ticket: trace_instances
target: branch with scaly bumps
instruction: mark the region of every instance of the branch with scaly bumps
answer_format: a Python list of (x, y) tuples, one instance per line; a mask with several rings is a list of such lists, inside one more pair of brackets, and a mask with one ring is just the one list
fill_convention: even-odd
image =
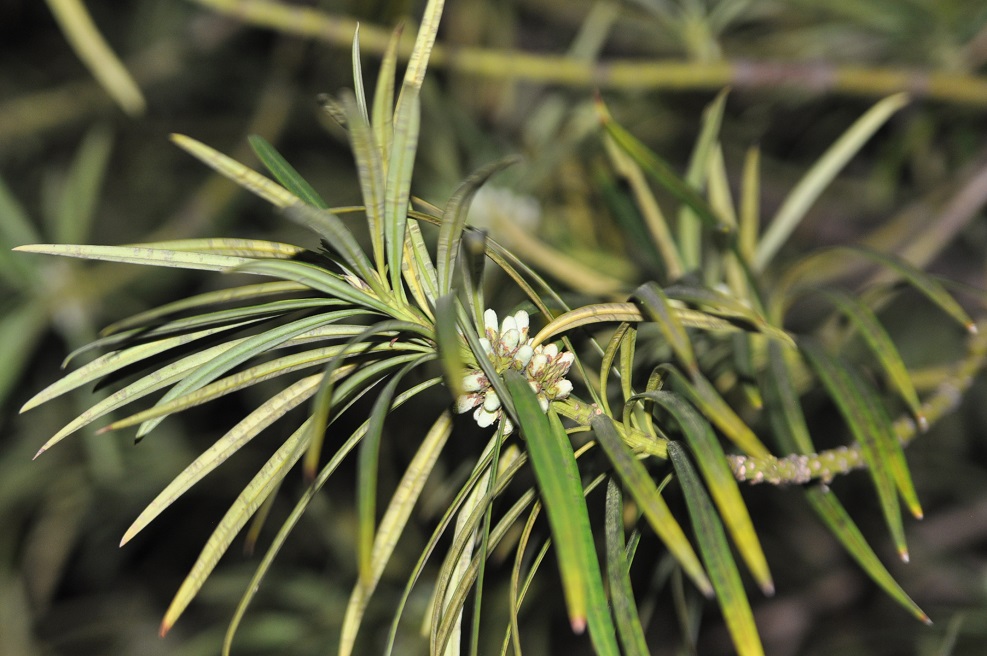
[[(804, 484), (816, 479), (828, 482), (837, 476), (866, 466), (859, 444), (843, 446), (813, 454), (795, 454), (780, 458), (757, 458), (740, 455), (728, 455), (730, 466), (737, 480), (753, 484), (766, 483), (775, 485)], [(930, 424), (938, 420), (956, 409), (975, 377), (987, 364), (987, 319), (981, 319), (969, 338), (967, 356), (957, 363), (950, 375), (938, 385), (936, 390), (922, 405), (922, 412)], [(904, 447), (920, 433), (915, 422), (909, 415), (895, 420), (894, 431)]]

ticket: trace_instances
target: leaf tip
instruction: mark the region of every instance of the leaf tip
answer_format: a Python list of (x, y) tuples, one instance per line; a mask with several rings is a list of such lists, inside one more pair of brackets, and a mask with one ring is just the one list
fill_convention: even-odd
[(163, 620), (159, 628), (159, 637), (164, 638), (172, 627), (172, 623), (167, 619)]
[(46, 446), (42, 446), (36, 453), (32, 458), (32, 461), (35, 460), (41, 455), (46, 452), (47, 448)]
[(910, 556), (907, 548), (901, 547), (899, 550), (899, 555), (903, 563), (910, 563)]
[(763, 594), (767, 597), (773, 597), (776, 591), (773, 581), (768, 580), (760, 583), (759, 586)]
[(573, 632), (577, 635), (580, 635), (584, 633), (586, 628), (587, 622), (585, 617), (577, 616), (579, 617), (572, 617), (570, 621)]
[(971, 321), (966, 323), (965, 327), (968, 332), (972, 335), (977, 335), (979, 332), (977, 325)]

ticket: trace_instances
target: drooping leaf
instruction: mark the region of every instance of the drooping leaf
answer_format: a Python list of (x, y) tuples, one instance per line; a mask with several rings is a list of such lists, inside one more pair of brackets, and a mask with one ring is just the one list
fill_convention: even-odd
[(738, 571), (725, 536), (720, 517), (714, 509), (707, 494), (693, 468), (686, 451), (675, 442), (669, 442), (669, 453), (671, 461), (681, 485), (702, 558), (716, 593), (716, 598), (739, 656), (763, 656), (764, 652), (750, 606)]
[(821, 294), (834, 305), (850, 320), (881, 365), (888, 380), (911, 410), (921, 428), (927, 427), (928, 423), (923, 413), (920, 400), (900, 354), (894, 343), (873, 312), (862, 300), (850, 295), (830, 290), (820, 290)]
[(504, 379), (513, 401), (551, 527), (571, 625), (575, 632), (581, 633), (589, 621), (592, 642), (600, 654), (618, 654), (615, 632), (603, 590), (601, 575), (578, 469), (568, 437), (556, 417), (554, 425), (541, 409), (537, 397), (522, 374), (509, 370)]
[(641, 462), (635, 458), (618, 434), (611, 419), (603, 415), (593, 417), (591, 424), (598, 441), (613, 465), (617, 476), (637, 503), (649, 524), (699, 590), (706, 596), (712, 596), (713, 589), (687, 537), (659, 492), (657, 486)]
[(644, 313), (654, 321), (678, 359), (685, 369), (691, 373), (697, 370), (698, 366), (689, 336), (684, 326), (672, 307), (667, 296), (655, 282), (649, 282), (639, 287), (632, 296), (640, 302)]
[(303, 454), (305, 446), (301, 438), (306, 434), (307, 422), (294, 432), (271, 457), (252, 479), (221, 520), (206, 543), (196, 561), (169, 606), (161, 623), (160, 632), (162, 636), (168, 632), (197, 594), (236, 535)]
[(753, 431), (736, 413), (719, 394), (714, 386), (697, 369), (688, 379), (672, 365), (661, 365), (655, 370), (668, 374), (673, 378), (676, 390), (687, 396), (692, 403), (702, 410), (704, 416), (720, 429), (730, 440), (748, 454), (760, 458), (766, 458), (772, 455)]
[[(769, 596), (774, 593), (774, 584), (757, 534), (723, 450), (708, 422), (703, 419), (695, 409), (679, 396), (663, 391), (641, 393), (640, 398), (651, 400), (665, 408), (675, 419), (690, 446), (718, 510), (741, 555), (762, 591)], [(706, 571), (712, 578), (712, 572)]]
[(392, 375), (379, 393), (370, 412), (368, 428), (360, 447), (357, 472), (358, 552), (359, 577), (365, 586), (375, 578), (373, 555), (377, 535), (376, 526), (376, 502), (378, 482), (377, 469), (384, 422), (388, 414), (399, 385), (406, 375), (434, 357), (430, 353), (417, 358)]
[(806, 496), (815, 511), (848, 552), (877, 584), (881, 586), (889, 595), (922, 622), (931, 625), (931, 620), (904, 591), (883, 565), (835, 495), (826, 486), (813, 486), (806, 489)]
[(120, 543), (122, 547), (195, 484), (224, 462), (261, 431), (292, 409), (305, 402), (314, 392), (321, 378), (321, 373), (300, 380), (272, 397), (245, 417), (198, 457), (163, 490), (142, 512), (126, 531)]
[(619, 486), (611, 477), (608, 481), (606, 504), (606, 515), (607, 573), (617, 631), (626, 654), (636, 656), (646, 656), (649, 652), (641, 621), (639, 617), (629, 574), (629, 564), (625, 551), (623, 520), (623, 503)]
[[(800, 348), (842, 414), (861, 450), (876, 488), (884, 517), (899, 553), (903, 560), (909, 559), (896, 489), (896, 479), (892, 471), (893, 463), (883, 455), (890, 449), (890, 445), (881, 445), (888, 440), (888, 430), (873, 413), (858, 379), (849, 373), (848, 364), (829, 354), (820, 346), (808, 340), (800, 340)], [(891, 438), (897, 445), (897, 438), (892, 434)]]

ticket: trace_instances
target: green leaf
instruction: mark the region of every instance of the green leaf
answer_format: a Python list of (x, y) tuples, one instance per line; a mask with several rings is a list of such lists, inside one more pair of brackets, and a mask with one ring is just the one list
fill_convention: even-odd
[(90, 382), (136, 363), (167, 351), (222, 332), (237, 328), (237, 323), (168, 338), (132, 347), (106, 354), (70, 373), (46, 388), (27, 401), (20, 411), (24, 412)]
[(372, 109), (372, 126), (376, 141), (381, 150), (382, 155), (390, 152), (393, 136), (393, 111), (394, 93), (397, 59), (397, 51), (403, 29), (403, 25), (398, 25), (392, 33), (383, 56), (378, 74)]
[(603, 414), (592, 417), (591, 424), (598, 441), (612, 464), (619, 479), (636, 501), (649, 524), (700, 591), (707, 596), (712, 596), (713, 589), (691, 544), (660, 493), (657, 486), (643, 465), (623, 442), (610, 418)]
[(724, 533), (722, 524), (692, 466), (685, 450), (677, 442), (669, 442), (668, 449), (670, 458), (680, 482), (705, 566), (713, 586), (727, 626), (739, 656), (762, 656), (764, 652), (743, 585)]
[(246, 416), (200, 455), (174, 479), (166, 487), (142, 512), (126, 531), (120, 543), (122, 547), (147, 526), (155, 518), (194, 485), (226, 460), (263, 430), (294, 408), (305, 402), (314, 392), (323, 375), (317, 374), (302, 379), (272, 397)]
[(169, 606), (162, 621), (159, 633), (164, 637), (197, 594), (236, 535), (304, 453), (303, 437), (307, 432), (307, 421), (282, 444), (246, 486), (216, 527)]
[(848, 552), (877, 584), (881, 586), (891, 597), (924, 623), (931, 624), (931, 620), (904, 591), (883, 565), (835, 495), (826, 486), (813, 486), (806, 489), (806, 496), (815, 511)]
[(767, 342), (768, 364), (758, 376), (759, 385), (763, 395), (766, 416), (780, 446), (784, 452), (795, 452), (805, 455), (813, 454), (815, 450), (789, 366), (782, 348), (777, 342)]
[[(196, 391), (241, 364), (276, 347), (290, 339), (312, 330), (335, 322), (350, 315), (348, 310), (324, 313), (283, 324), (248, 338), (226, 350), (221, 354), (202, 364), (170, 389), (159, 401), (156, 405), (162, 405), (188, 392)], [(146, 435), (164, 419), (157, 418), (144, 421), (136, 436), (140, 438)]]
[(412, 460), (406, 469), (379, 524), (371, 553), (371, 566), (368, 578), (360, 578), (354, 587), (345, 613), (342, 627), (339, 654), (345, 656), (352, 652), (358, 630), (368, 602), (393, 553), (399, 538), (448, 438), (452, 434), (453, 425), (450, 413), (444, 412), (436, 421), (429, 430)]
[(490, 163), (473, 173), (463, 181), (449, 198), (442, 214), (437, 251), (437, 262), (439, 290), (442, 295), (452, 290), (455, 266), (460, 250), (460, 244), (470, 205), (477, 192), (491, 177), (508, 167), (520, 161), (520, 157), (510, 157)]
[(387, 252), (387, 261), (392, 289), (403, 297), (402, 269), (410, 191), (420, 128), (420, 99), (417, 89), (403, 88), (394, 118), (393, 139), (387, 161), (387, 174), (384, 205), (384, 233)]
[(599, 654), (618, 654), (615, 631), (606, 602), (600, 571), (578, 468), (568, 437), (553, 412), (548, 418), (540, 408), (537, 397), (521, 374), (509, 369), (505, 374), (504, 380), (514, 402), (518, 420), (546, 510), (553, 538), (571, 624), (575, 633), (581, 633), (589, 622), (592, 641)]
[(655, 370), (670, 374), (674, 380), (676, 390), (688, 397), (691, 402), (736, 445), (749, 455), (759, 458), (770, 458), (771, 454), (758, 437), (719, 394), (714, 386), (696, 369), (689, 380), (673, 366), (664, 364), (658, 366)]
[(600, 110), (602, 123), (606, 131), (623, 150), (674, 197), (694, 212), (706, 227), (721, 233), (728, 233), (732, 230), (731, 226), (720, 218), (701, 195), (691, 186), (680, 178), (668, 164), (613, 120), (601, 105)]
[(385, 297), (386, 291), (371, 263), (353, 235), (336, 215), (329, 211), (316, 209), (307, 205), (297, 204), (285, 209), (285, 216), (295, 222), (305, 226), (319, 234), (327, 245), (340, 254), (353, 273), (359, 276), (375, 293), (379, 297)]
[(623, 519), (623, 502), (619, 487), (611, 477), (608, 481), (606, 504), (606, 533), (608, 581), (617, 629), (625, 653), (631, 656), (645, 656), (650, 654), (635, 601), (629, 573), (629, 564), (625, 550)]
[(691, 405), (677, 395), (667, 392), (655, 391), (641, 394), (636, 398), (646, 398), (662, 406), (674, 417), (690, 446), (719, 511), (741, 555), (764, 594), (769, 596), (774, 593), (774, 584), (756, 532), (724, 452), (710, 426)]
[(249, 258), (218, 255), (134, 246), (112, 246), (61, 244), (32, 244), (15, 248), (14, 251), (64, 256), (92, 260), (98, 260), (186, 269), (216, 271), (225, 271), (252, 262)]
[(144, 311), (105, 327), (99, 333), (104, 336), (114, 334), (124, 330), (158, 323), (163, 317), (200, 308), (246, 300), (255, 300), (268, 296), (307, 291), (308, 287), (297, 283), (277, 281), (246, 285), (207, 292), (191, 296)]
[(284, 158), (269, 142), (259, 135), (249, 135), (248, 140), (253, 151), (278, 182), (305, 203), (311, 206), (322, 209), (328, 209), (328, 205), (311, 186)]
[(357, 469), (357, 483), (356, 487), (358, 519), (358, 559), (360, 580), (365, 585), (375, 578), (373, 556), (376, 532), (376, 502), (378, 482), (377, 473), (380, 445), (383, 433), (384, 422), (389, 412), (398, 387), (405, 375), (434, 357), (432, 354), (426, 354), (414, 360), (390, 376), (387, 383), (380, 392), (370, 412), (368, 429), (360, 447)]
[(276, 183), (231, 158), (200, 142), (184, 135), (173, 134), (170, 139), (178, 146), (241, 187), (262, 198), (276, 207), (287, 207), (300, 201), (297, 196)]
[(900, 354), (894, 343), (873, 312), (862, 300), (844, 293), (827, 290), (820, 290), (821, 294), (835, 306), (851, 321), (881, 365), (891, 385), (908, 406), (921, 429), (928, 428), (928, 422), (923, 413), (920, 400)]
[[(345, 440), (304, 492), (282, 525), (262, 559), (232, 618), (224, 640), (223, 652), (224, 656), (229, 656), (234, 635), (260, 585), (281, 549), (314, 497), (322, 488), (343, 461), (357, 445), (367, 430), (368, 422), (365, 422)], [(422, 392), (441, 382), (440, 378), (432, 378), (401, 393), (396, 399), (393, 407), (398, 407)], [(429, 438), (435, 429), (434, 425), (423, 445), (429, 442)], [(389, 522), (387, 513), (381, 525)], [(420, 472), (423, 469), (431, 470), (431, 466), (416, 469)], [(406, 489), (399, 485), (399, 490)], [(344, 628), (348, 624), (344, 620)], [(411, 465), (407, 471), (412, 471)]]
[(890, 440), (901, 450), (896, 437), (873, 411), (862, 384), (856, 376), (851, 375), (848, 364), (837, 357), (829, 354), (820, 346), (806, 339), (800, 341), (800, 348), (842, 414), (855, 439), (859, 444), (878, 493), (882, 511), (899, 554), (903, 560), (908, 560), (908, 553), (896, 490), (896, 477), (892, 470), (895, 464), (887, 455), (894, 447), (886, 442)]
[(684, 326), (671, 305), (668, 297), (656, 282), (649, 282), (641, 286), (631, 295), (640, 302), (645, 314), (653, 320), (669, 344), (678, 359), (685, 369), (691, 373), (698, 370), (698, 366), (689, 336)]
[(755, 270), (763, 270), (799, 224), (815, 201), (849, 161), (881, 126), (896, 112), (909, 102), (907, 94), (900, 93), (881, 100), (851, 126), (816, 162), (787, 196), (770, 222), (767, 230), (758, 244), (753, 263)]
[(454, 399), (462, 395), (463, 376), (465, 371), (462, 352), (463, 346), (458, 330), (456, 300), (455, 296), (451, 293), (440, 297), (436, 303), (435, 318), (437, 345), (447, 385)]
[(369, 291), (355, 287), (340, 277), (318, 266), (296, 261), (249, 261), (236, 270), (240, 272), (269, 276), (297, 282), (336, 298), (388, 315), (393, 312), (391, 306)]
[(384, 239), (384, 225), (386, 180), (384, 170), (383, 156), (368, 123), (358, 108), (351, 93), (343, 93), (341, 100), (348, 123), (348, 132), (352, 150), (356, 163), (371, 241), (373, 260), (376, 264), (377, 272), (382, 280), (386, 280), (386, 255)]

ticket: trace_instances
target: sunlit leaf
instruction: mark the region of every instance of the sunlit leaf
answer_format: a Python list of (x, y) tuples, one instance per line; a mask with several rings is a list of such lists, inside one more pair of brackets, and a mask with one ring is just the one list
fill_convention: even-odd
[(162, 636), (168, 632), (197, 594), (236, 535), (303, 454), (305, 446), (301, 438), (306, 434), (307, 422), (294, 432), (271, 457), (246, 486), (216, 527), (169, 606), (162, 621), (160, 631)]

